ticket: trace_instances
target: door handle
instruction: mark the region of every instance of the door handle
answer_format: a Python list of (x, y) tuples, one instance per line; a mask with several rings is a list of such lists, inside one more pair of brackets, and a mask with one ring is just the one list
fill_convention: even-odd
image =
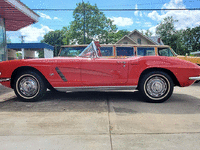
[(126, 64), (126, 62), (122, 61), (117, 61), (118, 64)]

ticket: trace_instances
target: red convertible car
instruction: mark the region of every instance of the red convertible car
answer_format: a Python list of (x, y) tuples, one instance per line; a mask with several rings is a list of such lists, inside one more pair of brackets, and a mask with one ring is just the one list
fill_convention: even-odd
[(16, 60), (0, 62), (0, 81), (2, 85), (13, 88), (17, 96), (24, 101), (36, 101), (42, 98), (46, 94), (47, 89), (60, 91), (64, 92), (69, 91), (84, 91), (115, 90), (131, 90), (135, 89), (139, 90), (145, 99), (150, 102), (163, 102), (171, 96), (173, 92), (174, 86), (184, 87), (193, 84), (196, 80), (200, 80), (200, 66), (190, 62), (178, 59), (179, 58), (160, 56), (143, 56), (139, 57), (137, 56), (126, 58), (114, 59), (116, 58), (103, 58), (96, 42), (92, 42), (78, 57), (60, 57), (48, 59), (32, 59)]

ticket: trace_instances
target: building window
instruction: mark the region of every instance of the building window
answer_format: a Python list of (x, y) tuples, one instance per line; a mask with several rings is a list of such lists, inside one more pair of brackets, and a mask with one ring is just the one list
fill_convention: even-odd
[(138, 44), (141, 44), (141, 38), (138, 38), (137, 41)]
[(5, 26), (4, 19), (2, 18), (0, 18), (0, 61), (5, 61), (6, 59), (6, 55), (7, 57), (6, 52), (6, 41), (5, 30)]

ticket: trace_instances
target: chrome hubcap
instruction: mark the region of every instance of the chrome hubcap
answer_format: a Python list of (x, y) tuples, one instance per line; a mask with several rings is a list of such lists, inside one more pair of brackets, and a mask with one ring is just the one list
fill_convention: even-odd
[(22, 94), (28, 97), (32, 96), (36, 94), (38, 90), (38, 85), (36, 79), (35, 79), (32, 77), (25, 77), (23, 78), (22, 78), (19, 84), (19, 89)]
[(155, 98), (158, 98), (163, 96), (166, 92), (168, 88), (167, 85), (166, 81), (161, 77), (153, 77), (147, 81), (146, 88), (147, 93), (151, 96)]

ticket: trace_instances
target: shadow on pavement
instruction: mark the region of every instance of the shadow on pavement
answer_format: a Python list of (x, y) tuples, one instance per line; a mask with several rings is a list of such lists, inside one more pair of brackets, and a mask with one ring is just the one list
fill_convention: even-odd
[(0, 102), (0, 112), (97, 112), (99, 113), (108, 111), (108, 101), (109, 105), (111, 111), (113, 111), (118, 114), (121, 113), (146, 113), (167, 114), (193, 114), (200, 113), (200, 99), (186, 94), (180, 94), (174, 93), (169, 100), (163, 103), (155, 104), (157, 103), (148, 103), (143, 101), (141, 96), (138, 91), (130, 92), (72, 92), (68, 93), (56, 92), (52, 92), (48, 91), (45, 97), (41, 101), (35, 102), (22, 102), (17, 98), (13, 98), (3, 102)]
[(13, 89), (6, 87), (0, 84), (0, 95), (3, 94), (13, 91)]

